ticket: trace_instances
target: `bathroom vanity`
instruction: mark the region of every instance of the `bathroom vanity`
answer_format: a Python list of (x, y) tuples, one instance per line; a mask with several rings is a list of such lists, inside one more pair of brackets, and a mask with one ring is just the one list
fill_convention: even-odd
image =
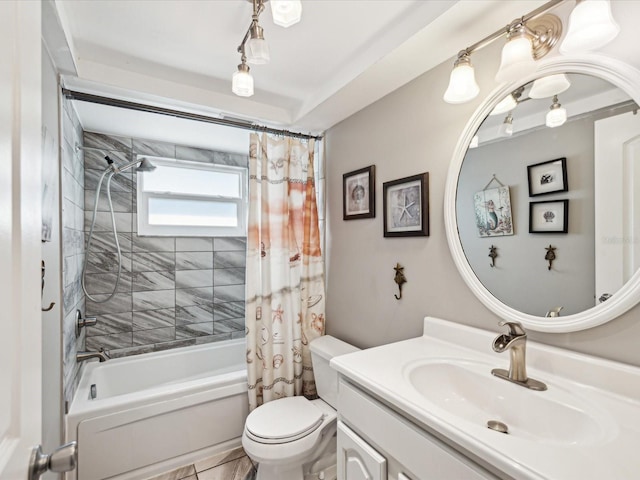
[[(339, 399), (338, 462), (339, 480), (376, 479), (410, 480), (483, 479), (638, 479), (640, 460), (636, 452), (640, 444), (640, 368), (529, 342), (526, 359), (530, 377), (543, 381), (549, 388), (545, 391), (531, 390), (492, 375), (491, 370), (496, 367), (509, 368), (509, 355), (492, 352), (491, 345), (501, 329), (490, 332), (439, 319), (426, 317), (423, 336), (338, 357), (330, 363), (340, 374)], [(509, 429), (506, 434), (486, 426), (494, 420)]]

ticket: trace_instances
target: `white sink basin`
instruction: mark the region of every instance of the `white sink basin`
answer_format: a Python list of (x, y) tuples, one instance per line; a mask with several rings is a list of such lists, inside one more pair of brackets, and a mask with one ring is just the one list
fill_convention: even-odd
[[(496, 420), (506, 424), (512, 437), (550, 444), (565, 445), (592, 445), (606, 441), (616, 430), (608, 414), (557, 385), (549, 384), (547, 391), (534, 391), (491, 375), (492, 366), (482, 363), (444, 358), (418, 362), (406, 366), (404, 373), (409, 384), (418, 391), (425, 401), (448, 414), (477, 426), (486, 428), (488, 420)], [(535, 378), (548, 384), (550, 379)], [(504, 435), (498, 431), (495, 435)]]

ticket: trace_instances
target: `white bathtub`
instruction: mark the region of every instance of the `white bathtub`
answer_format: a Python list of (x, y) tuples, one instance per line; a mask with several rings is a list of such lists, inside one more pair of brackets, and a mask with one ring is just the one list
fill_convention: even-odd
[[(202, 345), (111, 360), (103, 363), (91, 362), (84, 367), (79, 386), (66, 418), (67, 441), (78, 440), (78, 469), (66, 477), (70, 480), (140, 479), (190, 462), (206, 454), (213, 454), (239, 445), (248, 408), (244, 338), (225, 342)], [(96, 398), (91, 398), (91, 385), (95, 385)]]

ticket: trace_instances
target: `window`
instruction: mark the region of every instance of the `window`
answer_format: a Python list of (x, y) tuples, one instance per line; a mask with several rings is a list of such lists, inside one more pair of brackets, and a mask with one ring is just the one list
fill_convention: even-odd
[(138, 208), (138, 235), (160, 236), (246, 236), (247, 170), (243, 168), (146, 156), (157, 167), (152, 171), (138, 172), (137, 204)]

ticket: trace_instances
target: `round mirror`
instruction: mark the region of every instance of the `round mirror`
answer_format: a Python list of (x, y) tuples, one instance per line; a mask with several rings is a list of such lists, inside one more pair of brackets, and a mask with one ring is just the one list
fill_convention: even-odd
[(608, 60), (606, 64), (594, 65), (562, 61), (550, 62), (533, 78), (527, 78), (523, 83), (496, 91), (478, 110), (468, 124), (457, 146), (448, 179), (445, 207), (448, 240), (456, 263), (464, 279), (482, 302), (503, 318), (522, 322), (525, 327), (536, 330), (564, 332), (593, 327), (616, 317), (637, 303), (640, 298), (640, 209), (640, 166), (640, 117), (637, 113), (638, 71)]

